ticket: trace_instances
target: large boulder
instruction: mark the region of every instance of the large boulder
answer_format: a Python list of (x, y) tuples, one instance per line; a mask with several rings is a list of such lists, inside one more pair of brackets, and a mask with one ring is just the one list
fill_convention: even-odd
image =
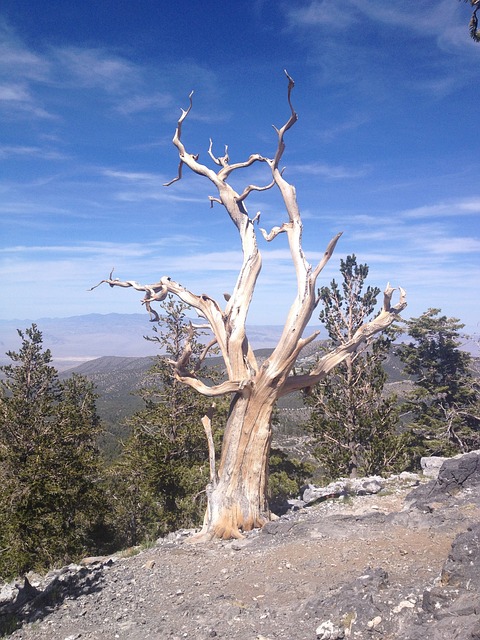
[(417, 508), (425, 512), (431, 512), (436, 504), (446, 504), (453, 498), (457, 498), (461, 492), (467, 493), (472, 498), (478, 500), (478, 492), (474, 490), (480, 487), (480, 451), (475, 451), (445, 460), (440, 468), (437, 479), (416, 488), (407, 496), (406, 503), (409, 507)]

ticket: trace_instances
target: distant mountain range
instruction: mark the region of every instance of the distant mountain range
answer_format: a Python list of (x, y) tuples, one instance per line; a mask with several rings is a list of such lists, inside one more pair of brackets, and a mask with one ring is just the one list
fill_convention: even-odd
[[(105, 356), (126, 357), (143, 357), (154, 356), (159, 353), (156, 343), (148, 341), (143, 337), (154, 335), (147, 314), (113, 314), (92, 314), (62, 318), (42, 318), (34, 321), (43, 335), (44, 347), (51, 349), (54, 366), (60, 371), (74, 367), (88, 361)], [(6, 351), (17, 350), (20, 345), (17, 329), (23, 330), (31, 326), (33, 320), (0, 320), (0, 365), (9, 361), (5, 355)], [(252, 326), (247, 330), (253, 349), (270, 348), (275, 346), (282, 332), (282, 326)]]

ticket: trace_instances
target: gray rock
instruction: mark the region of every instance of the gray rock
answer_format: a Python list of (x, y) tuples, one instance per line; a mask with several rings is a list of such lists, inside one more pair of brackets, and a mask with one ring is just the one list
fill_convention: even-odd
[[(305, 611), (317, 617), (328, 615), (328, 621), (323, 624), (327, 625), (325, 632), (329, 631), (327, 622), (337, 629), (341, 629), (345, 635), (351, 635), (352, 628), (356, 631), (372, 628), (372, 620), (379, 617), (386, 605), (382, 604), (382, 593), (389, 585), (388, 573), (381, 568), (375, 568), (367, 567), (362, 575), (344, 586), (336, 593), (331, 596), (315, 596), (307, 601), (305, 605)], [(330, 638), (326, 634), (324, 638)], [(317, 629), (317, 638), (319, 637)], [(334, 636), (343, 638), (343, 636)]]
[(422, 457), (420, 462), (423, 474), (430, 478), (436, 479), (443, 464), (448, 458), (437, 456), (431, 456), (429, 457)]
[(378, 476), (365, 477), (367, 478), (341, 479), (331, 483), (324, 487), (320, 487), (310, 484), (303, 489), (302, 501), (307, 505), (330, 498), (337, 498), (343, 496), (347, 496), (375, 494), (381, 491), (386, 486), (386, 480)]
[(345, 638), (345, 634), (344, 629), (337, 626), (330, 620), (321, 623), (316, 630), (316, 634), (317, 640), (340, 640)]
[(113, 559), (109, 558), (103, 562), (98, 562), (88, 567), (72, 564), (50, 572), (41, 580), (36, 579), (36, 587), (32, 586), (25, 575), (22, 587), (15, 581), (3, 586), (0, 595), (0, 635), (6, 631), (11, 630), (12, 620), (15, 620), (15, 625), (20, 625), (27, 620), (39, 620), (57, 604), (69, 598), (77, 598), (96, 590), (98, 584), (102, 579), (104, 567), (113, 565)]
[(437, 479), (416, 488), (407, 496), (406, 503), (412, 508), (416, 508), (424, 512), (430, 512), (434, 510), (434, 503), (445, 504), (464, 490), (472, 490), (480, 487), (480, 452), (475, 451), (448, 459), (443, 463), (439, 471)]
[(441, 579), (443, 584), (452, 587), (460, 587), (476, 593), (480, 593), (480, 523), (471, 527), (464, 533), (458, 535), (453, 542), (451, 550), (443, 568)]

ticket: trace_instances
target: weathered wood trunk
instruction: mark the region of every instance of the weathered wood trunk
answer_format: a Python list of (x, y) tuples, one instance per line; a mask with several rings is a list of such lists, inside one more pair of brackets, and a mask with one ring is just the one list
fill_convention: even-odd
[(209, 486), (208, 497), (208, 506), (202, 531), (199, 537), (240, 538), (243, 532), (262, 526), (271, 518), (268, 507), (268, 460), (272, 435), (271, 420), (277, 396), (275, 389), (266, 385), (259, 385), (251, 393), (244, 395), (237, 394), (233, 401), (229, 418), (226, 426), (217, 480), (214, 486)]
[(249, 531), (256, 527), (262, 527), (269, 519), (267, 490), (268, 478), (268, 457), (272, 437), (271, 422), (272, 411), (275, 404), (275, 396), (271, 392), (269, 398), (261, 398), (255, 393), (246, 398), (239, 396), (234, 399), (231, 413), (227, 423), (216, 485), (209, 488), (208, 505), (203, 528), (199, 537), (232, 538), (242, 537), (242, 531)]

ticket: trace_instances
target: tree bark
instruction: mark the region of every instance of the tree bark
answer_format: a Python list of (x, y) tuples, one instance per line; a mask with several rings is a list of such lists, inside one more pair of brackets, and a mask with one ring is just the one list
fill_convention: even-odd
[(208, 506), (203, 528), (196, 539), (221, 538), (225, 539), (242, 537), (242, 532), (263, 526), (270, 518), (267, 495), (268, 473), (268, 457), (272, 435), (271, 418), (276, 400), (275, 390), (266, 388), (261, 389), (257, 389), (246, 397), (239, 394), (235, 396), (225, 431), (217, 482), (215, 487), (210, 487), (208, 493)]

